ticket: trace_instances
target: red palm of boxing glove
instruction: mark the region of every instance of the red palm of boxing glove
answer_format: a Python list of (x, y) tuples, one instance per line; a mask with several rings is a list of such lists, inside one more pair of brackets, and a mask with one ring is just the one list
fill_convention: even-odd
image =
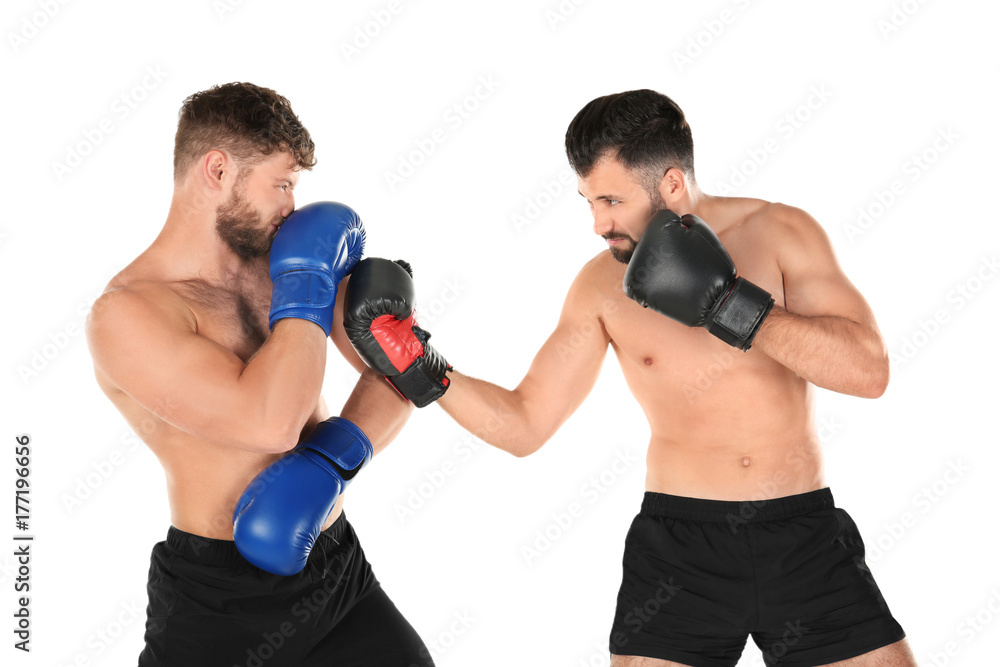
[(417, 326), (413, 308), (414, 288), (408, 264), (378, 258), (369, 258), (359, 263), (352, 272), (345, 298), (345, 329), (353, 345), (366, 364), (386, 377), (401, 395), (419, 407), (424, 407), (444, 394), (450, 383), (445, 373), (453, 369), (428, 342), (431, 334)]

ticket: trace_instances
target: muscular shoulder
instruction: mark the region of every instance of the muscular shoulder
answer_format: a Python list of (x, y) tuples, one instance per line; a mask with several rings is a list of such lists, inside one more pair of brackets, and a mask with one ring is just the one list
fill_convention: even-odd
[(89, 312), (86, 325), (88, 338), (93, 346), (98, 346), (117, 337), (152, 327), (167, 327), (194, 330), (196, 322), (193, 315), (185, 302), (171, 286), (161, 282), (145, 280), (122, 282), (113, 281), (96, 301)]
[(589, 260), (581, 269), (574, 280), (571, 291), (577, 291), (588, 294), (592, 297), (601, 298), (610, 292), (621, 291), (621, 285), (626, 266), (614, 259), (609, 251), (604, 250)]
[(816, 219), (802, 209), (780, 203), (766, 203), (748, 216), (745, 223), (746, 227), (767, 237), (768, 243), (777, 250), (777, 258), (780, 264), (807, 262), (818, 255), (827, 256), (831, 251), (831, 244), (825, 231)]
[(577, 318), (602, 320), (616, 308), (619, 300), (625, 298), (621, 285), (626, 266), (615, 260), (608, 251), (603, 251), (587, 262), (575, 277), (567, 295), (563, 314)]
[(819, 235), (825, 236), (825, 232), (819, 223), (808, 213), (800, 208), (777, 202), (768, 202), (748, 214), (744, 225), (762, 230), (779, 240), (804, 242)]
[(830, 238), (816, 219), (801, 209), (784, 204), (774, 203), (763, 207), (747, 220), (747, 226), (758, 229), (764, 235), (769, 246), (774, 249), (775, 258), (779, 269), (785, 277), (797, 275), (820, 275), (839, 271), (837, 260)]

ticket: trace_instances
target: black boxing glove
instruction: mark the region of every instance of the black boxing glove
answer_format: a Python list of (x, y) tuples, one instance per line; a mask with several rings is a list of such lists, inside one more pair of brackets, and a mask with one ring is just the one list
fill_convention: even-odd
[(352, 272), (345, 296), (345, 330), (355, 349), (367, 365), (384, 376), (402, 396), (418, 407), (424, 407), (444, 394), (450, 382), (446, 375), (453, 367), (427, 342), (431, 335), (417, 325), (414, 310), (414, 288), (410, 266), (401, 260), (396, 262), (380, 258), (369, 258), (359, 262)]
[(744, 351), (749, 349), (755, 336), (775, 302), (769, 293), (737, 275), (734, 263), (719, 239), (706, 223), (694, 215), (679, 216), (672, 211), (664, 210), (653, 217), (636, 246), (623, 278), (623, 288), (627, 296), (639, 303), (688, 326), (700, 326), (727, 343)]

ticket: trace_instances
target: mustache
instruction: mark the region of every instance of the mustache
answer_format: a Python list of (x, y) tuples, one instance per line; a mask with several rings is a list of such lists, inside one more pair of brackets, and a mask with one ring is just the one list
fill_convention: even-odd
[(635, 242), (631, 237), (624, 233), (618, 232), (610, 232), (601, 236), (606, 240), (611, 240), (626, 239)]

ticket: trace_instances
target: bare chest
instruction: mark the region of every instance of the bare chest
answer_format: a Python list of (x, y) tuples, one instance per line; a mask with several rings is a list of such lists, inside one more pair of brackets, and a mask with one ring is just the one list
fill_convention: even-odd
[(186, 281), (181, 290), (196, 318), (198, 334), (212, 340), (232, 352), (246, 363), (264, 343), (268, 335), (268, 315), (270, 303), (270, 282), (259, 279), (242, 278), (230, 281), (226, 284), (211, 284), (201, 281)]
[[(711, 335), (705, 329), (688, 327), (650, 309), (644, 308), (624, 295), (620, 281), (626, 268), (622, 264), (620, 270), (615, 272), (604, 296), (604, 308), (601, 316), (626, 375), (654, 380), (661, 390), (666, 388), (657, 377), (663, 380), (696, 377), (710, 369), (725, 368), (729, 377), (738, 377), (741, 369), (750, 373), (767, 369), (769, 360), (745, 354)], [(777, 304), (784, 306), (783, 280), (775, 255), (762, 240), (745, 235), (720, 237), (736, 265), (738, 275), (769, 291)]]

